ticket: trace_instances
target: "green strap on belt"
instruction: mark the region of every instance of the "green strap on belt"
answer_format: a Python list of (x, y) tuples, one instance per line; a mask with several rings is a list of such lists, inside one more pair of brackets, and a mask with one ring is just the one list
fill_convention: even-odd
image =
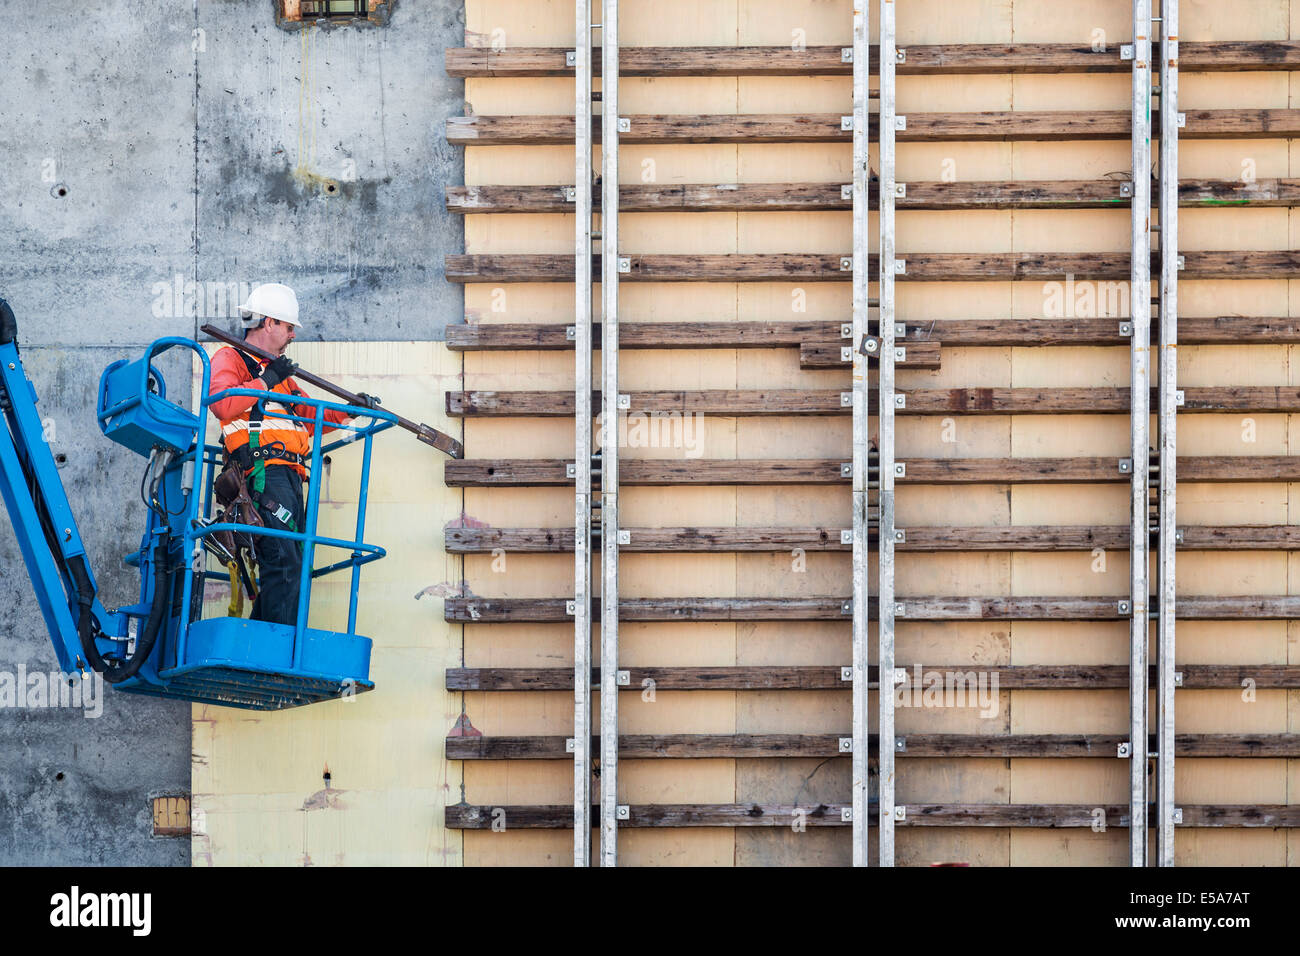
[[(255, 462), (252, 473), (252, 481), (251, 488), (254, 494), (259, 496), (265, 491), (265, 464), (259, 457)], [(250, 429), (249, 440), (249, 447), (255, 450), (260, 447), (260, 433)]]

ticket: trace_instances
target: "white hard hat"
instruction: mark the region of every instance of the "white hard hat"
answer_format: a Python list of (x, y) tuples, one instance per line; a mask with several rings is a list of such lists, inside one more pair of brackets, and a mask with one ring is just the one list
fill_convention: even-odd
[(258, 321), (251, 318), (253, 315), (266, 316), (300, 327), (298, 302), (293, 289), (285, 285), (276, 283), (267, 283), (254, 288), (240, 309), (245, 328), (255, 327)]

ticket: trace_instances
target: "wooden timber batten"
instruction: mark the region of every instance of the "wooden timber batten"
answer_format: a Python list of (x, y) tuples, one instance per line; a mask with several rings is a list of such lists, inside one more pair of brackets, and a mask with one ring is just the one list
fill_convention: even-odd
[[(1131, 261), (1128, 253), (924, 253), (905, 256), (906, 270), (898, 279), (913, 282), (1002, 281), (1059, 281), (1071, 276), (1081, 279), (1126, 280)], [(846, 255), (786, 254), (664, 255), (627, 255), (628, 269), (621, 282), (758, 282), (803, 281), (843, 282), (851, 279), (851, 262), (846, 270)], [(449, 255), (445, 259), (448, 282), (572, 282), (574, 274), (573, 255)], [(1300, 272), (1300, 252), (1292, 251), (1186, 252), (1182, 279), (1288, 279)], [(593, 269), (599, 269), (600, 255), (593, 256)], [(875, 267), (876, 257), (868, 259)]]
[[(906, 194), (896, 198), (898, 210), (991, 209), (1113, 209), (1126, 207), (1132, 194), (1132, 181), (1112, 178), (1102, 180), (925, 182), (907, 183)], [(844, 197), (841, 185), (833, 183), (745, 183), (737, 184), (625, 184), (620, 186), (620, 210), (630, 212), (788, 211), (831, 211), (851, 209), (851, 200)], [(573, 205), (563, 185), (482, 185), (446, 187), (446, 206), (452, 213), (570, 213)], [(1179, 182), (1180, 204), (1187, 207), (1249, 206), (1254, 208), (1291, 206), (1300, 201), (1300, 178), (1266, 178), (1247, 183), (1240, 180), (1190, 179)], [(878, 191), (874, 180), (869, 193), (872, 207), (878, 206)]]
[[(907, 129), (898, 133), (898, 142), (977, 142), (1129, 140), (1131, 116), (1127, 111), (985, 111), (961, 113), (909, 113)], [(626, 145), (684, 143), (850, 143), (853, 134), (842, 129), (840, 113), (816, 113), (797, 116), (778, 114), (632, 115), (628, 131), (620, 133), (620, 141)], [(475, 115), (447, 118), (446, 140), (458, 145), (566, 145), (574, 143), (574, 121), (572, 116), (525, 115), (515, 116)], [(1180, 132), (1185, 139), (1283, 139), (1300, 134), (1300, 109), (1229, 109), (1186, 111), (1187, 127)], [(594, 117), (596, 141), (600, 136), (599, 117)], [(873, 114), (871, 133), (874, 140), (876, 132)]]
[[(622, 47), (619, 52), (619, 73), (629, 76), (852, 75), (853, 63), (844, 59), (841, 46), (809, 46), (800, 51), (787, 46), (720, 47)], [(1118, 44), (1096, 49), (1090, 46), (1045, 43), (1041, 44), (922, 44), (903, 47), (903, 58), (895, 65), (898, 75), (1058, 73), (1127, 73), (1132, 65), (1121, 57)], [(1182, 69), (1192, 72), (1288, 71), (1300, 69), (1300, 41), (1211, 41), (1181, 43), (1180, 56)], [(444, 56), (448, 75), (458, 77), (490, 77), (573, 76), (574, 67), (566, 62), (566, 48), (518, 47), (495, 50), (488, 47), (447, 48)], [(872, 46), (869, 61), (874, 69), (879, 63), (879, 47)], [(599, 75), (599, 59), (592, 61)]]

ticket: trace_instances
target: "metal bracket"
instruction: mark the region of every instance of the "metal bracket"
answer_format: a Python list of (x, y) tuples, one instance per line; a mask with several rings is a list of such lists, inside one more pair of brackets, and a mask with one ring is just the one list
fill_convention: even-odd
[(842, 184), (840, 196), (841, 200), (852, 200), (853, 196), (853, 184)]
[(623, 274), (627, 274), (631, 272), (631, 266), (630, 257), (619, 257), (617, 264), (617, 271)]
[(906, 531), (903, 529), (895, 529), (893, 538), (896, 543), (902, 543), (906, 542)]
[(567, 615), (576, 615), (576, 600), (567, 600), (565, 607), (565, 611)]
[(853, 737), (840, 737), (838, 741), (838, 749), (840, 753), (853, 753)]
[(908, 678), (908, 673), (906, 668), (899, 668), (897, 667), (893, 669), (893, 683), (896, 685), (906, 683)]
[(566, 67), (576, 67), (577, 51), (565, 51), (565, 59)]
[(894, 396), (894, 405), (896, 409), (906, 409), (906, 395), (901, 393)]
[(902, 603), (894, 603), (894, 617), (906, 617), (906, 606)]
[(1178, 824), (1183, 824), (1183, 808), (1174, 808), (1172, 813), (1173, 819), (1173, 823)]
[(626, 670), (619, 670), (616, 674), (616, 681), (619, 686), (630, 686), (631, 680), (630, 675), (630, 671)]
[(568, 463), (566, 466), (566, 478), (576, 478), (576, 463)]
[(861, 354), (872, 356), (878, 353), (880, 344), (879, 339), (865, 334), (859, 349)]
[(567, 738), (565, 744), (565, 749), (567, 753), (575, 753), (577, 749), (577, 743), (576, 738)]
[(841, 613), (848, 615), (852, 614), (852, 600), (847, 600), (842, 602), (841, 607)]
[(1122, 742), (1118, 744), (1117, 751), (1117, 758), (1127, 758), (1131, 757), (1131, 746), (1130, 742)]
[(853, 392), (840, 392), (840, 399), (841, 407), (851, 407), (853, 403)]
[(852, 477), (853, 469), (852, 463), (841, 463), (840, 468), (840, 476), (850, 478)]
[(1176, 264), (1177, 270), (1182, 271), (1185, 269), (1186, 262), (1185, 261), (1185, 256), (1179, 255), (1177, 258), (1177, 262)]
[(630, 394), (619, 394), (617, 398), (617, 408), (621, 410), (627, 410), (631, 408), (631, 399)]
[(840, 259), (840, 263), (839, 267), (841, 272), (852, 271), (854, 267), (853, 256), (842, 256)]
[(907, 117), (904, 115), (896, 115), (895, 118), (894, 125), (895, 131), (906, 131), (907, 127)]
[(894, 351), (895, 362), (906, 363), (906, 347), (896, 347)]
[(1173, 675), (1173, 682), (1175, 687), (1182, 687), (1184, 682), (1184, 673), (1176, 670)]
[(1128, 600), (1121, 600), (1117, 602), (1117, 613), (1122, 616), (1129, 615), (1131, 612), (1131, 602)]
[(619, 820), (630, 820), (630, 805), (616, 805), (616, 818)]
[(906, 259), (895, 259), (894, 264), (894, 271), (895, 275), (906, 275)]
[(841, 807), (841, 822), (852, 822), (853, 816), (853, 812), (851, 807)]
[(576, 326), (567, 326), (565, 332), (567, 341), (576, 341)]
[(853, 54), (853, 47), (841, 47), (841, 63), (852, 63), (854, 59)]
[(906, 335), (906, 324), (898, 321), (894, 326), (896, 337), (902, 337)]
[(907, 56), (907, 50), (904, 48), (900, 48), (896, 50), (895, 57), (896, 63), (901, 64), (906, 62)]
[(842, 346), (840, 350), (840, 358), (841, 362), (850, 363), (853, 359), (853, 350), (851, 346)]
[(907, 192), (907, 183), (897, 183), (896, 181), (894, 189), (894, 194), (896, 198), (906, 198)]
[(841, 131), (854, 131), (854, 117), (851, 115), (841, 115)]
[(842, 529), (840, 533), (840, 543), (843, 545), (848, 545), (853, 543), (853, 530)]
[(853, 327), (851, 323), (842, 323), (840, 327), (840, 337), (851, 340), (853, 336)]
[(1120, 196), (1123, 198), (1131, 198), (1133, 195), (1133, 183), (1129, 182), (1120, 183)]
[(630, 118), (624, 117), (620, 117), (617, 122), (618, 132), (623, 133), (630, 132), (631, 124)]
[(895, 806), (893, 809), (893, 820), (897, 822), (905, 821), (906, 817), (906, 806)]
[(1185, 405), (1185, 392), (1182, 390), (1176, 390), (1174, 394), (1175, 400), (1175, 405), (1180, 407)]
[(840, 669), (840, 679), (844, 682), (851, 682), (854, 678), (852, 666), (842, 666)]
[(1121, 474), (1131, 474), (1133, 470), (1133, 461), (1130, 457), (1126, 459), (1120, 459), (1117, 464), (1118, 472)]
[(1135, 55), (1135, 49), (1133, 44), (1124, 44), (1120, 46), (1120, 59), (1123, 61), (1130, 61), (1134, 59)]
[(1181, 112), (1177, 116), (1177, 124), (1178, 128), (1186, 128), (1186, 114)]
[(1179, 529), (1175, 533), (1175, 542), (1178, 544), (1184, 544), (1184, 530)]
[(901, 462), (895, 464), (894, 469), (895, 477), (906, 477), (906, 464)]
[(562, 188), (565, 200), (569, 202), (576, 202), (576, 186), (566, 186)]
[(1132, 322), (1121, 322), (1119, 325), (1119, 334), (1124, 337), (1131, 337), (1133, 333)]
[(895, 737), (895, 753), (905, 753), (907, 750), (906, 739), (903, 737)]

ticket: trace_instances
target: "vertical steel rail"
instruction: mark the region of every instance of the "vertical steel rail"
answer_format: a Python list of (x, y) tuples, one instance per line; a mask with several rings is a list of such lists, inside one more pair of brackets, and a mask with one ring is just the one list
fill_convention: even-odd
[(1147, 865), (1147, 740), (1149, 593), (1148, 572), (1150, 524), (1149, 506), (1150, 324), (1151, 101), (1151, 0), (1133, 0), (1132, 132), (1131, 283), (1131, 521), (1129, 617), (1130, 633), (1130, 864), (1136, 868)]
[(881, 352), (879, 362), (879, 454), (878, 693), (879, 770), (878, 783), (878, 858), (880, 867), (894, 866), (895, 778), (895, 731), (894, 696), (895, 634), (894, 556), (895, 544), (895, 411), (904, 396), (895, 394), (895, 276), (904, 266), (896, 257), (895, 226), (896, 184), (896, 132), (898, 121), (895, 93), (896, 67), (896, 10), (894, 0), (880, 0), (880, 18), (879, 211), (879, 320)]
[(603, 408), (601, 536), (602, 546), (602, 589), (601, 644), (601, 865), (617, 866), (619, 595), (619, 436), (618, 307), (620, 256), (618, 237), (619, 179), (619, 45), (617, 0), (603, 0), (602, 27), (602, 189), (601, 244)]
[(1157, 865), (1174, 866), (1175, 802), (1174, 762), (1176, 633), (1175, 618), (1177, 522), (1176, 509), (1176, 454), (1179, 214), (1178, 164), (1179, 160), (1178, 33), (1179, 0), (1161, 0), (1159, 208), (1161, 279), (1159, 309), (1159, 459), (1157, 693)]
[(869, 546), (868, 499), (869, 477), (869, 353), (864, 346), (868, 336), (869, 260), (869, 6), (869, 0), (853, 0), (853, 110), (852, 255), (853, 277), (852, 302), (852, 404), (853, 409), (852, 494), (852, 645), (853, 667), (852, 706), (852, 798), (853, 866), (868, 866), (869, 760), (869, 660), (868, 626), (869, 616)]
[(591, 587), (592, 375), (592, 80), (590, 0), (575, 0), (575, 336), (575, 462), (574, 717), (574, 831), (573, 866), (586, 867), (591, 865), (591, 694), (592, 598)]

